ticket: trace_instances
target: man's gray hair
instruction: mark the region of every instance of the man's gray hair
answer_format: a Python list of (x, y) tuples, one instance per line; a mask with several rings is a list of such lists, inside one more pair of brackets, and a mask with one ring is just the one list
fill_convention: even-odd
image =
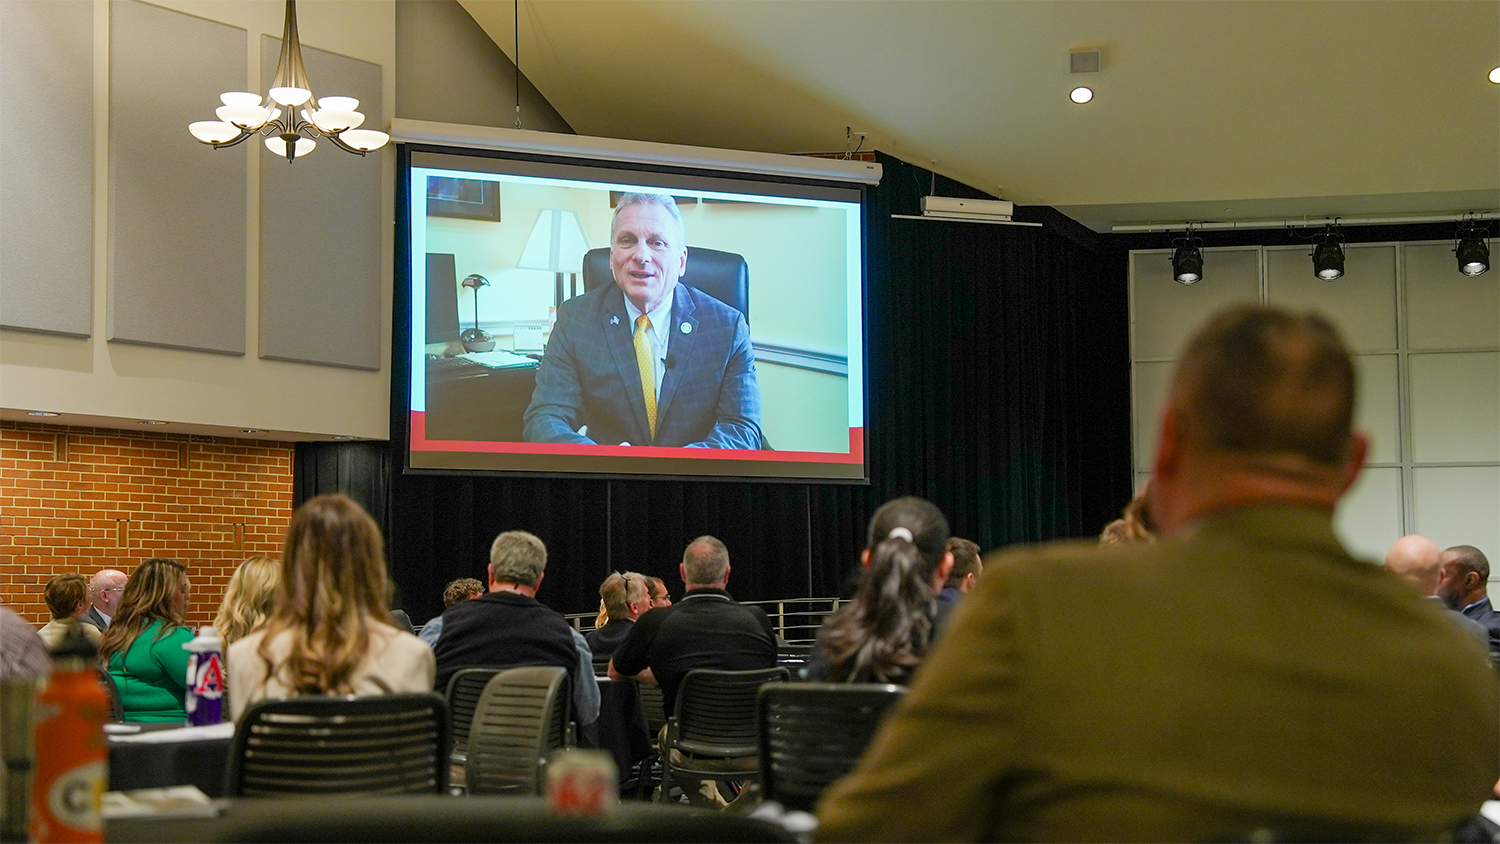
[(705, 586), (719, 583), (726, 577), (730, 564), (727, 548), (722, 541), (710, 535), (704, 535), (693, 540), (684, 551), (683, 560), (686, 584), (694, 586)]
[(506, 531), (498, 535), (493, 542), (490, 552), (489, 574), (492, 580), (530, 587), (536, 586), (542, 577), (547, 561), (547, 552), (544, 543), (535, 535), (525, 531)]
[[(685, 226), (680, 210), (671, 195), (633, 192), (622, 194), (618, 199), (611, 222), (611, 232), (613, 232), (615, 222), (624, 209), (632, 205), (655, 205), (664, 208), (677, 225), (680, 238), (685, 241)], [(680, 247), (685, 247), (685, 242), (676, 244)]]

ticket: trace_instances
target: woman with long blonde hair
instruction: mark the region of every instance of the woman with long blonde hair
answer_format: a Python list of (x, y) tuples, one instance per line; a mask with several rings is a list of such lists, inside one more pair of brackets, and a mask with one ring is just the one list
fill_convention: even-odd
[(102, 635), (98, 659), (113, 677), (120, 695), (125, 720), (147, 722), (186, 721), (184, 702), (188, 653), (182, 646), (194, 637), (184, 618), (190, 587), (185, 564), (168, 558), (150, 558), (139, 565), (126, 584), (116, 613)]
[(280, 577), (280, 564), (271, 556), (258, 555), (247, 558), (239, 565), (231, 577), (213, 624), (226, 648), (253, 630), (270, 615)]
[(266, 622), (228, 649), (229, 692), (232, 717), (238, 718), (250, 704), (263, 699), (302, 695), (331, 695), (421, 692), (433, 690), (435, 663), (432, 650), (417, 637), (396, 627), (388, 607), (390, 588), (378, 525), (357, 503), (340, 493), (309, 498), (294, 514), (286, 534), (275, 601)]

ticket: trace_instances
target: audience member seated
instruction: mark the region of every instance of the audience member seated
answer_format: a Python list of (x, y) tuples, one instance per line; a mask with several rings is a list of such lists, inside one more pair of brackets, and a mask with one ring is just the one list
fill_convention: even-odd
[(1104, 546), (1152, 543), (1156, 541), (1155, 530), (1147, 509), (1150, 484), (1149, 479), (1122, 511), (1122, 517), (1108, 524), (1101, 533), (1099, 544)]
[(1445, 608), (1446, 614), (1455, 624), (1482, 643), (1491, 654), (1491, 661), (1495, 661), (1495, 655), (1491, 648), (1490, 632), (1480, 622), (1446, 606), (1445, 602), (1436, 593), (1440, 577), (1441, 553), (1436, 544), (1423, 536), (1412, 534), (1398, 539), (1387, 551), (1384, 567), (1413, 585), (1425, 599)]
[(628, 572), (611, 574), (600, 586), (601, 601), (607, 621), (585, 636), (595, 662), (607, 662), (630, 631), (638, 618), (652, 607), (645, 579), (642, 575)]
[(442, 630), (434, 648), (437, 661), (436, 690), (443, 691), (452, 675), (462, 668), (549, 665), (567, 668), (572, 679), (574, 715), (579, 725), (592, 724), (598, 717), (600, 694), (592, 668), (592, 656), (582, 637), (560, 614), (539, 602), (535, 596), (544, 578), (548, 552), (542, 540), (525, 530), (499, 533), (491, 545), (487, 594), (448, 607), (442, 617)]
[(936, 609), (936, 628), (939, 633), (945, 629), (948, 615), (963, 596), (973, 589), (983, 568), (977, 543), (960, 537), (949, 537), (945, 549), (953, 560), (953, 566), (936, 597), (938, 602)]
[(656, 608), (669, 607), (673, 603), (666, 585), (661, 578), (648, 575), (647, 579), (650, 593), (651, 607)]
[(1488, 630), (1491, 654), (1500, 657), (1500, 613), (1494, 610), (1486, 592), (1490, 569), (1486, 556), (1475, 546), (1459, 545), (1445, 549), (1440, 556), (1439, 582), (1435, 592), (1447, 606), (1480, 623)]
[(280, 577), (281, 569), (280, 563), (270, 556), (256, 555), (248, 558), (237, 567), (228, 584), (213, 625), (226, 649), (260, 625), (270, 615)]
[(170, 722), (187, 720), (184, 701), (189, 654), (182, 646), (195, 637), (185, 620), (190, 586), (185, 565), (172, 559), (152, 558), (141, 563), (130, 577), (100, 644), (100, 660), (112, 676), (120, 696), (125, 721)]
[(91, 605), (83, 620), (92, 625), (102, 632), (109, 624), (115, 613), (128, 580), (127, 575), (119, 570), (109, 569), (102, 569), (94, 575), (89, 584), (89, 598)]
[(861, 553), (862, 572), (853, 598), (828, 620), (817, 633), (817, 644), (805, 673), (808, 679), (818, 681), (906, 684), (924, 658), (937, 630), (935, 594), (956, 563), (948, 549), (948, 523), (938, 508), (924, 499), (908, 496), (889, 501), (874, 512), (868, 528), (867, 546)]
[[(475, 578), (460, 578), (449, 582), (445, 587), (443, 597), (445, 610), (462, 601), (477, 597), (485, 592), (485, 585)], [(418, 633), (419, 637), (430, 646), (435, 646), (442, 629), (442, 616), (439, 615), (428, 620)]]
[(0, 678), (43, 677), (50, 675), (53, 665), (46, 645), (33, 627), (9, 608), (0, 606)]
[(1500, 776), (1499, 688), (1480, 647), (1405, 583), (1347, 553), (1333, 529), (1334, 512), (1364, 466), (1368, 440), (1352, 428), (1357, 380), (1351, 355), (1331, 324), (1319, 316), (1242, 304), (1215, 315), (1179, 353), (1158, 422), (1149, 509), (1159, 542), (1110, 548), (1070, 541), (1019, 547), (986, 558), (985, 573), (854, 770), (825, 793), (818, 807), (819, 841), (1443, 841), (1478, 812)]
[[(715, 537), (702, 535), (687, 545), (679, 569), (687, 591), (682, 600), (668, 607), (651, 609), (637, 620), (609, 663), (608, 675), (615, 680), (626, 678), (661, 687), (667, 716), (674, 714), (681, 680), (694, 668), (745, 670), (770, 668), (776, 665), (777, 647), (772, 624), (762, 608), (738, 604), (726, 590), (731, 570), (727, 548)], [(690, 786), (684, 789), (690, 801), (700, 805), (723, 807), (727, 802), (712, 780), (703, 780), (696, 789)], [(719, 760), (727, 765), (738, 764), (739, 760)]]
[(431, 691), (435, 666), (431, 649), (413, 635), (398, 628), (388, 611), (390, 590), (381, 534), (374, 520), (354, 501), (340, 493), (309, 498), (293, 515), (284, 540), (280, 578), (271, 614), (258, 628), (229, 647), (227, 656), (230, 716), (238, 719), (250, 705), (261, 700), (304, 695), (369, 695)]
[(103, 636), (97, 627), (82, 621), (90, 606), (88, 599), (88, 583), (81, 574), (69, 573), (53, 577), (47, 584), (44, 591), (45, 600), (53, 617), (39, 632), (49, 650), (54, 649), (61, 643), (69, 628), (79, 626), (92, 644), (97, 648)]

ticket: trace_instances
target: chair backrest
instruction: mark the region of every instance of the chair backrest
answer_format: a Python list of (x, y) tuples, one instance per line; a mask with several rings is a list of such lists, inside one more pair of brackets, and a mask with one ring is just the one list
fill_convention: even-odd
[[(748, 266), (741, 254), (690, 246), (687, 249), (687, 268), (679, 280), (684, 284), (695, 288), (738, 310), (749, 322), (748, 297)], [(614, 282), (609, 266), (609, 247), (598, 247), (585, 253), (582, 270), (585, 292)]]
[(635, 685), (638, 707), (645, 721), (649, 737), (654, 743), (667, 720), (663, 693), (659, 686), (633, 681)]
[(761, 687), (758, 704), (761, 784), (765, 799), (780, 802), (785, 808), (811, 812), (826, 786), (853, 769), (887, 712), (906, 693), (903, 686), (882, 684), (774, 683)]
[(447, 710), (443, 698), (435, 693), (331, 697), (313, 696), (264, 701), (251, 705), (240, 719), (231, 745), (226, 785), (226, 796), (313, 796), (335, 794), (445, 793), (448, 779)]
[(764, 683), (788, 680), (790, 672), (784, 667), (753, 670), (696, 669), (689, 671), (679, 687), (672, 747), (696, 755), (720, 757), (739, 757), (754, 756), (758, 753), (757, 728), (757, 693)]
[(547, 759), (553, 752), (568, 746), (571, 694), (567, 670), (556, 666), (522, 666), (501, 670), (488, 681), (475, 709), (469, 740), (466, 770), (466, 784), (469, 794), (540, 794), (544, 791)]
[(124, 722), (123, 706), (116, 682), (107, 669), (102, 666), (97, 666), (99, 681), (109, 700), (110, 706), (110, 720), (114, 722)]
[(494, 675), (503, 669), (496, 667), (475, 667), (459, 669), (450, 678), (445, 691), (445, 698), (449, 712), (449, 742), (451, 751), (455, 753), (465, 753), (472, 725), (474, 712), (485, 686)]

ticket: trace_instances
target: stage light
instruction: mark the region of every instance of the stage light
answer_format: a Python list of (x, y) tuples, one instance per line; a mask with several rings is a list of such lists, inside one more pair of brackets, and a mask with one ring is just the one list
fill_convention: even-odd
[(1490, 267), (1490, 256), (1487, 241), (1487, 229), (1479, 225), (1477, 220), (1471, 218), (1461, 225), (1455, 237), (1455, 246), (1453, 250), (1459, 271), (1466, 276), (1476, 277), (1488, 271)]
[(1180, 238), (1174, 238), (1172, 242), (1175, 248), (1171, 259), (1174, 280), (1183, 285), (1191, 285), (1203, 280), (1203, 240), (1193, 236), (1190, 226)]
[(1344, 238), (1336, 223), (1326, 227), (1324, 231), (1315, 237), (1315, 241), (1311, 255), (1315, 276), (1324, 281), (1336, 280), (1343, 276), (1345, 264)]

